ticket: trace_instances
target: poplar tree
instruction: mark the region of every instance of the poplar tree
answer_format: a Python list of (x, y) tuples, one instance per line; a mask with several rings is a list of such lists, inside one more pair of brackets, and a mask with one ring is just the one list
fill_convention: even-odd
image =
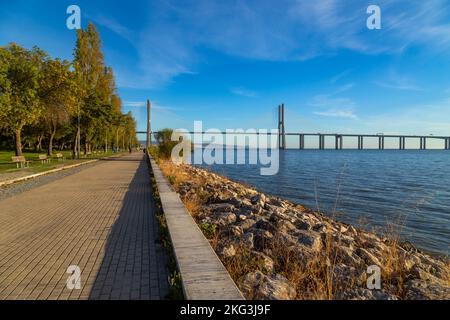
[(69, 116), (74, 113), (73, 100), (73, 88), (71, 76), (70, 65), (69, 61), (62, 61), (58, 59), (45, 61), (42, 72), (42, 76), (39, 87), (40, 96), (40, 100), (43, 106), (42, 121), (44, 123), (47, 130), (48, 140), (48, 155), (52, 156), (53, 146), (53, 141), (59, 127), (69, 121)]

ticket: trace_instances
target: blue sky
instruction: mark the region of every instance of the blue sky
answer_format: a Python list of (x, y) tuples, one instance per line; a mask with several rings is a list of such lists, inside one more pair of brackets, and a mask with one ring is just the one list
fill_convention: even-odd
[[(154, 128), (170, 127), (191, 129), (195, 120), (203, 120), (206, 128), (276, 128), (276, 105), (286, 103), (286, 131), (365, 133), (450, 134), (450, 2), (446, 0), (382, 0), (260, 1), (206, 0), (184, 1), (64, 1), (0, 0), (0, 45), (13, 41), (28, 47), (37, 45), (55, 57), (71, 59), (75, 40), (75, 32), (66, 28), (66, 8), (71, 4), (80, 5), (83, 27), (92, 20), (100, 31), (107, 63), (113, 67), (125, 111), (131, 110), (137, 119), (140, 129), (145, 129), (144, 101), (148, 98), (154, 102), (153, 119)], [(382, 30), (368, 30), (366, 26), (368, 4), (380, 5), (382, 12)]]

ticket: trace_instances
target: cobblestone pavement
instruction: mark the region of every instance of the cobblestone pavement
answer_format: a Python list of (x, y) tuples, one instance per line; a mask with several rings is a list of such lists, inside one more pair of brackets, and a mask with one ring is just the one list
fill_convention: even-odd
[[(147, 164), (142, 154), (133, 154), (114, 159), (105, 160), (94, 166), (88, 167), (76, 173), (20, 193), (0, 201), (0, 299), (163, 299), (168, 291), (167, 281), (166, 258), (162, 247), (157, 240), (157, 224), (155, 219)], [(72, 265), (79, 266), (81, 273), (80, 289), (68, 289), (67, 280), (71, 275), (67, 272), (67, 268)]]

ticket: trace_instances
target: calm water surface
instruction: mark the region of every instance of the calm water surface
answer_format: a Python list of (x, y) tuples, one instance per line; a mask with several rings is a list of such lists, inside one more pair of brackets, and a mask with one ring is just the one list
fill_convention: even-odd
[(352, 150), (280, 150), (280, 169), (278, 174), (273, 176), (261, 176), (258, 165), (221, 165), (203, 166), (231, 179), (249, 184), (266, 193), (272, 194), (312, 208), (318, 209), (329, 215), (338, 212), (337, 219), (345, 222), (363, 226), (367, 229), (385, 230), (389, 224), (397, 224), (396, 228), (403, 238), (426, 250), (450, 255), (450, 152), (434, 150), (419, 151), (407, 150), (403, 151), (393, 150), (366, 150), (362, 151)]

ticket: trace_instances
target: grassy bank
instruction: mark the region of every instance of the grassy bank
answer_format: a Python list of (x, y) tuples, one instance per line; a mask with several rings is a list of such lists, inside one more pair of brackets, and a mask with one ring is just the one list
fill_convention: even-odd
[[(104, 153), (94, 154), (78, 159), (72, 159), (72, 155), (71, 151), (61, 151), (55, 152), (50, 163), (42, 163), (39, 159), (39, 154), (45, 154), (45, 152), (37, 153), (39, 152), (24, 152), (23, 155), (27, 161), (30, 161), (28, 168), (17, 168), (17, 165), (11, 161), (11, 157), (15, 156), (14, 151), (0, 151), (0, 176), (5, 175), (3, 176), (18, 174), (24, 175), (43, 172), (57, 168), (94, 159), (118, 154), (110, 152)], [(58, 160), (56, 157), (56, 153), (62, 153), (65, 159), (66, 160)]]

